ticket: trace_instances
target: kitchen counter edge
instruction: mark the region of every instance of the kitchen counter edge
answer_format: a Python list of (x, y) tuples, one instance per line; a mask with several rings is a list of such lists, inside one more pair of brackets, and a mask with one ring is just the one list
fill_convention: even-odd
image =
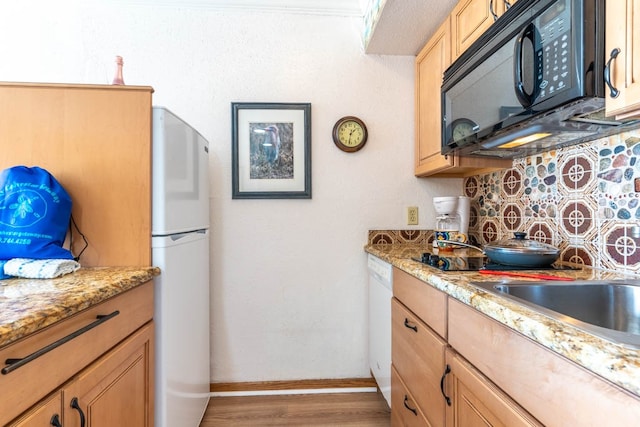
[[(364, 247), (366, 252), (383, 260), (456, 299), (464, 303), (554, 352), (570, 360), (635, 395), (640, 397), (640, 383), (633, 380), (640, 378), (640, 350), (614, 343), (577, 328), (568, 323), (558, 321), (532, 309), (508, 299), (488, 292), (470, 283), (481, 281), (501, 281), (500, 277), (483, 275), (476, 272), (443, 272), (411, 259), (420, 256), (425, 250), (424, 246), (407, 244), (369, 244)], [(628, 278), (619, 274), (587, 268), (581, 270), (554, 272), (556, 274), (571, 277), (577, 280), (606, 280)]]
[(147, 282), (160, 274), (160, 269), (156, 267), (88, 267), (55, 279), (29, 279), (13, 278), (0, 281), (0, 347), (3, 347), (55, 323)]

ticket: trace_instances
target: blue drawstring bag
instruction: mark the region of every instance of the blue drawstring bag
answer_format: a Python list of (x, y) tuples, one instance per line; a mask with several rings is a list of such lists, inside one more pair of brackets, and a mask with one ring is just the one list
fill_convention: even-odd
[(72, 202), (70, 196), (55, 178), (47, 170), (37, 167), (16, 166), (4, 170), (0, 175), (0, 261), (15, 258), (50, 259), (73, 259), (70, 251), (62, 247), (70, 222)]

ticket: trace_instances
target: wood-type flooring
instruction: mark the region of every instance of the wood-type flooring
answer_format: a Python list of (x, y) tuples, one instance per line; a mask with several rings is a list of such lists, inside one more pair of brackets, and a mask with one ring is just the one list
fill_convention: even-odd
[(331, 393), (309, 394), (212, 397), (209, 404), (200, 427), (222, 427), (226, 426), (239, 427), (286, 426), (309, 427), (331, 426), (390, 427), (390, 410), (380, 392), (364, 392), (362, 393)]

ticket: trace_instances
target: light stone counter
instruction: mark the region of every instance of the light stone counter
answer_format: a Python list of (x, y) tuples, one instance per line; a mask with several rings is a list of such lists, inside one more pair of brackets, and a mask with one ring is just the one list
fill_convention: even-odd
[[(564, 322), (555, 320), (528, 307), (501, 296), (492, 294), (470, 283), (481, 281), (490, 282), (528, 279), (483, 275), (476, 272), (444, 272), (411, 259), (420, 256), (425, 250), (425, 245), (399, 244), (370, 244), (365, 247), (365, 251), (372, 254), (415, 277), (455, 298), (540, 344), (640, 397), (640, 350), (620, 345), (591, 334)], [(613, 273), (585, 268), (581, 270), (569, 271), (554, 271), (553, 275), (560, 275), (581, 280), (621, 279), (625, 277)]]
[(160, 269), (153, 267), (98, 267), (94, 268), (83, 268), (73, 273), (54, 279), (9, 279), (0, 281), (0, 347), (1, 347), (102, 302), (123, 292), (147, 282), (160, 274)]

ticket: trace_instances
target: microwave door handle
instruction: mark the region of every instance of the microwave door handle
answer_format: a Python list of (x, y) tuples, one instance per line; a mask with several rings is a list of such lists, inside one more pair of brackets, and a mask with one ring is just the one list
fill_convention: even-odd
[[(535, 54), (536, 38), (536, 29), (533, 23), (527, 26), (516, 39), (514, 50), (514, 87), (517, 99), (523, 107), (527, 108), (533, 104), (538, 94), (538, 90), (539, 86), (537, 80), (538, 60)], [(525, 87), (523, 80), (523, 47), (526, 40), (529, 40), (534, 51), (533, 56), (534, 64), (528, 64), (534, 67), (534, 86), (531, 93), (527, 93)]]

